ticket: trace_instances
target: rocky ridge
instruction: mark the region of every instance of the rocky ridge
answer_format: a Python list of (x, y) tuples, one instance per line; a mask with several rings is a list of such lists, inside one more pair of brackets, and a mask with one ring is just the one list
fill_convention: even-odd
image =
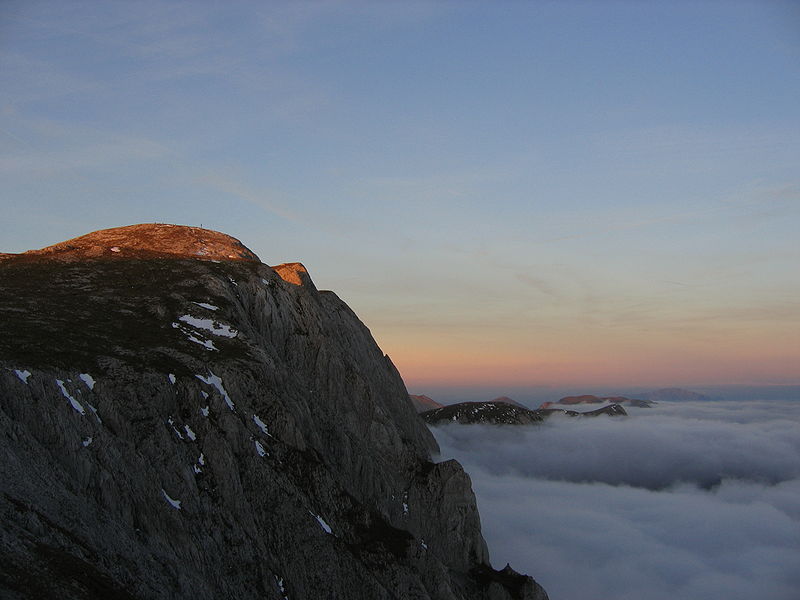
[(143, 600), (180, 597), (209, 598), (485, 599), (544, 599), (547, 594), (531, 579), (509, 569), (492, 570), (469, 478), (455, 461), (432, 463), (436, 442), (415, 414), (398, 372), (351, 310), (332, 292), (318, 291), (300, 263), (268, 267), (236, 239), (204, 229), (154, 224), (97, 232), (37, 251), (2, 257), (0, 270), (0, 457), (0, 596), (12, 600), (31, 598)]

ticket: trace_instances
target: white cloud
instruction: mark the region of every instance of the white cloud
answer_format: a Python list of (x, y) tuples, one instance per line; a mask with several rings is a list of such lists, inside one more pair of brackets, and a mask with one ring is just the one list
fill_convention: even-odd
[[(709, 598), (791, 600), (800, 588), (800, 408), (791, 403), (708, 402), (704, 403), (661, 403), (655, 409), (635, 411), (629, 419), (557, 419), (533, 428), (447, 427), (434, 429), (444, 457), (458, 457), (472, 477), (494, 566), (509, 563), (537, 578), (553, 598), (673, 599), (698, 600)], [(698, 485), (717, 483), (706, 490)]]

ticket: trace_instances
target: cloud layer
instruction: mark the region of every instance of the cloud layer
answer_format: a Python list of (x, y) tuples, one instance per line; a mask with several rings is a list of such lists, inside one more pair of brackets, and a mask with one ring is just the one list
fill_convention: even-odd
[(657, 409), (635, 411), (629, 419), (556, 419), (536, 428), (518, 429), (449, 426), (434, 430), (445, 457), (458, 457), (472, 477), (494, 566), (508, 563), (535, 576), (555, 600), (588, 598), (705, 600), (709, 598), (787, 600), (796, 598), (800, 578), (800, 408), (789, 403), (751, 405), (743, 403), (707, 403), (660, 404)]

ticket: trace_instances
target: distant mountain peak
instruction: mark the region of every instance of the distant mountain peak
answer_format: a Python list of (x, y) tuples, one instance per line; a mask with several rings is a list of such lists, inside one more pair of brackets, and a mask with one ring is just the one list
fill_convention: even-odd
[(443, 407), (441, 403), (437, 402), (426, 395), (417, 395), (409, 394), (409, 398), (414, 406), (415, 410), (419, 413)]
[(159, 223), (147, 223), (100, 230), (37, 250), (32, 250), (16, 255), (3, 255), (5, 259), (15, 258), (30, 259), (40, 258), (73, 261), (84, 259), (164, 257), (212, 260), (261, 262), (259, 257), (237, 239), (223, 233), (203, 228)]

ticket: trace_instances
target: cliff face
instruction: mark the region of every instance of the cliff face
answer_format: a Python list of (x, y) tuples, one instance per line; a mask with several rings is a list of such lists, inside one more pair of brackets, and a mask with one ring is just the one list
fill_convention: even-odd
[(531, 578), (491, 570), (469, 479), (457, 462), (431, 463), (436, 442), (416, 415), (399, 374), (359, 320), (334, 293), (318, 291), (301, 264), (268, 267), (234, 238), (196, 228), (149, 225), (98, 232), (40, 251), (2, 257), (0, 264), (0, 594), (3, 598), (118, 599), (192, 598), (366, 598), (546, 598)]

